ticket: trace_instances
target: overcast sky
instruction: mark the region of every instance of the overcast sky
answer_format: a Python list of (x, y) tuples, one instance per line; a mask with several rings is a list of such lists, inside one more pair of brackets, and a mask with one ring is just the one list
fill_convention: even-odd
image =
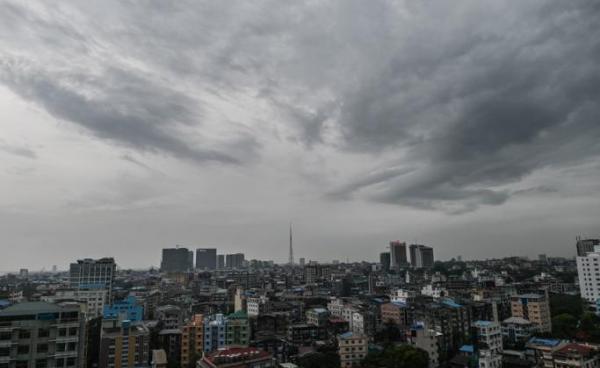
[(114, 256), (121, 267), (144, 267), (160, 264), (160, 249), (178, 244), (190, 247), (217, 247), (220, 253), (244, 251), (247, 258), (287, 261), (288, 223), (294, 222), (295, 257), (317, 260), (376, 260), (392, 238), (432, 245), (437, 259), (548, 255), (573, 256), (575, 235), (600, 237), (600, 4), (597, 0), (491, 1), (79, 1), (65, 2), (0, 0), (0, 269), (67, 267), (69, 261), (85, 257)]

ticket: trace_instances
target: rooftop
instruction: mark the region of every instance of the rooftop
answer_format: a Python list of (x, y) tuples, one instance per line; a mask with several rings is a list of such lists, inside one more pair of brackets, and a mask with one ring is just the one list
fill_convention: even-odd
[(535, 345), (539, 345), (547, 347), (554, 347), (559, 345), (561, 341), (561, 340), (557, 339), (543, 338), (532, 337), (528, 342), (528, 344)]
[(501, 323), (511, 324), (528, 325), (533, 325), (531, 324), (533, 323), (528, 320), (521, 317), (510, 317), (506, 319)]
[(20, 303), (9, 306), (4, 309), (0, 311), (0, 316), (14, 316), (31, 314), (44, 313), (56, 313), (66, 309), (56, 304), (45, 302), (23, 302), (25, 303)]

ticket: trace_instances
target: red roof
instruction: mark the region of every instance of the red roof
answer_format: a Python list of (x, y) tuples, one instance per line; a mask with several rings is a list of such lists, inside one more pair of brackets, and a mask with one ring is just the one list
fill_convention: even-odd
[(568, 354), (578, 354), (586, 356), (594, 352), (595, 350), (594, 348), (588, 345), (579, 344), (575, 343), (569, 343), (557, 351), (557, 353)]
[(247, 347), (249, 348), (237, 347), (232, 347), (230, 348), (220, 349), (216, 351), (209, 354), (205, 355), (205, 359), (212, 363), (216, 361), (232, 361), (230, 362), (238, 361), (251, 360), (269, 358), (271, 357), (271, 354), (267, 352), (257, 348)]

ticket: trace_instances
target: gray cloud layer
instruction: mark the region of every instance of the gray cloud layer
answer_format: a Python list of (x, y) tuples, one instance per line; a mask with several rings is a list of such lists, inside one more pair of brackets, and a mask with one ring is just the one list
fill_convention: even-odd
[[(97, 137), (142, 151), (156, 152), (200, 162), (243, 163), (260, 154), (263, 141), (271, 139), (253, 111), (244, 111), (249, 130), (224, 122), (228, 127), (227, 139), (213, 140), (204, 131), (207, 110), (219, 109), (209, 102), (212, 97), (235, 105), (240, 94), (266, 105), (283, 121), (276, 122), (288, 133), (282, 137), (310, 149), (332, 148), (349, 156), (356, 153), (373, 156), (373, 166), (352, 177), (344, 176), (324, 191), (331, 198), (364, 198), (372, 201), (459, 213), (506, 202), (517, 189), (508, 187), (542, 168), (573, 165), (598, 158), (600, 151), (600, 6), (596, 0), (561, 1), (428, 3), (379, 1), (319, 2), (288, 4), (277, 1), (215, 3), (211, 2), (141, 3), (108, 2), (97, 5), (76, 3), (68, 10), (9, 3), (0, 13), (3, 39), (16, 32), (16, 41), (5, 40), (0, 67), (0, 81), (14, 92), (39, 105), (56, 117), (79, 125)], [(91, 67), (61, 67), (62, 54), (90, 62)], [(31, 55), (17, 50), (18, 42), (33, 44)]]

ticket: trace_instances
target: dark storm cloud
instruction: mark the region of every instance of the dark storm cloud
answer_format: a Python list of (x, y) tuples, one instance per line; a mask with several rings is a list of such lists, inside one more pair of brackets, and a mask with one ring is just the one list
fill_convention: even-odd
[(48, 112), (58, 118), (75, 123), (85, 128), (95, 136), (144, 151), (167, 153), (177, 157), (201, 161), (216, 161), (228, 163), (237, 163), (238, 159), (217, 150), (194, 147), (176, 134), (178, 125), (196, 125), (200, 117), (188, 107), (196, 104), (191, 98), (128, 72), (112, 68), (105, 70), (98, 76), (91, 75), (54, 73), (47, 70), (39, 69), (27, 62), (7, 59), (0, 61), (0, 80), (17, 94), (44, 107)]
[[(350, 148), (369, 151), (392, 150), (396, 147), (411, 147), (401, 161), (421, 168), (409, 175), (401, 174), (388, 179), (371, 190), (371, 198), (389, 203), (396, 203), (425, 208), (435, 208), (457, 212), (474, 209), (481, 204), (501, 204), (510, 197), (509, 192), (495, 187), (517, 181), (538, 169), (549, 166), (559, 166), (592, 159), (600, 154), (600, 59), (600, 8), (595, 1), (545, 3), (537, 8), (528, 9), (516, 22), (507, 22), (493, 33), (471, 37), (472, 44), (463, 48), (458, 34), (445, 47), (452, 51), (461, 50), (459, 55), (434, 54), (434, 58), (427, 58), (427, 49), (421, 56), (407, 59), (400, 54), (372, 82), (350, 94), (342, 113), (342, 129)], [(347, 186), (348, 192), (372, 186), (372, 182), (365, 180), (363, 186)], [(486, 30), (473, 29), (474, 34)], [(482, 22), (495, 20), (481, 18)]]

